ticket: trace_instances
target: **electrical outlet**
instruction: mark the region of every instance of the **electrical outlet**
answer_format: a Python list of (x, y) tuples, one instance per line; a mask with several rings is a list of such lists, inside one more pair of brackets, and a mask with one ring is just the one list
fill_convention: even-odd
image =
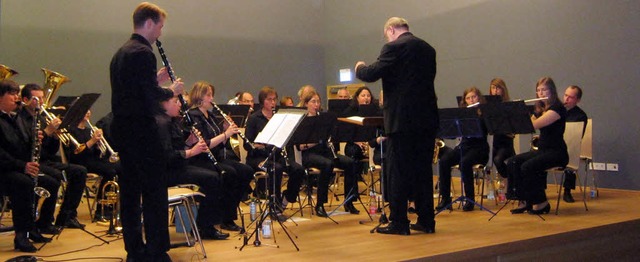
[(606, 166), (607, 171), (612, 171), (617, 172), (618, 170), (618, 164), (616, 163), (607, 163)]
[(593, 162), (592, 165), (592, 169), (595, 170), (604, 171), (606, 170), (606, 166), (605, 163), (603, 163)]

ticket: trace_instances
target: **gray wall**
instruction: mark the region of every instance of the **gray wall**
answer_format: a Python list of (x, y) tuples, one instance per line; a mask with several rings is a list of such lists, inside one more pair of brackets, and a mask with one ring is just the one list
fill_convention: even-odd
[[(505, 79), (513, 99), (535, 98), (534, 86), (537, 79), (543, 76), (553, 76), (562, 96), (565, 87), (574, 84), (583, 87), (584, 96), (580, 105), (594, 121), (594, 160), (598, 162), (619, 162), (620, 172), (598, 172), (599, 186), (627, 189), (640, 189), (640, 177), (633, 171), (640, 169), (637, 133), (640, 127), (636, 114), (640, 111), (637, 85), (640, 81), (640, 29), (640, 2), (619, 0), (611, 1), (589, 0), (567, 1), (439, 1), (402, 0), (398, 1), (350, 1), (326, 0), (325, 5), (325, 28), (327, 43), (325, 47), (325, 68), (327, 83), (337, 82), (337, 72), (339, 68), (352, 67), (356, 60), (375, 61), (383, 44), (382, 27), (388, 17), (401, 16), (408, 19), (412, 31), (433, 45), (438, 53), (438, 73), (436, 79), (436, 88), (440, 107), (455, 107), (455, 97), (468, 87), (476, 86), (487, 93), (490, 79), (497, 77)], [(379, 90), (380, 82), (370, 85)]]
[[(389, 16), (402, 16), (409, 20), (412, 31), (432, 44), (438, 52), (438, 73), (436, 84), (440, 107), (454, 107), (455, 95), (461, 95), (463, 89), (475, 85), (485, 91), (491, 78), (502, 77), (507, 82), (512, 98), (534, 98), (534, 82), (541, 76), (552, 76), (561, 90), (571, 84), (577, 84), (586, 91), (581, 106), (594, 120), (594, 159), (599, 162), (619, 162), (620, 172), (598, 172), (600, 186), (627, 189), (640, 189), (640, 178), (632, 172), (640, 167), (637, 151), (640, 147), (635, 134), (640, 127), (633, 115), (638, 112), (638, 93), (634, 84), (639, 82), (640, 2), (617, 0), (610, 1), (590, 0), (489, 1), (411, 0), (387, 1), (359, 0), (260, 0), (210, 1), (206, 0), (176, 1), (154, 1), (167, 10), (169, 15), (162, 38), (168, 56), (176, 72), (188, 86), (198, 80), (208, 80), (217, 87), (216, 101), (223, 102), (240, 89), (256, 92), (262, 85), (273, 85), (284, 95), (295, 96), (296, 89), (305, 83), (319, 87), (337, 83), (338, 68), (352, 68), (356, 60), (374, 61), (383, 43), (382, 26)], [(138, 1), (111, 1), (37, 0), (0, 1), (0, 62), (21, 72), (13, 79), (21, 83), (33, 82), (42, 83), (43, 79), (39, 67), (46, 67), (69, 76), (73, 82), (63, 85), (60, 95), (76, 95), (89, 92), (103, 93), (94, 108), (95, 116), (101, 116), (110, 110), (108, 66), (112, 54), (128, 38), (131, 31), (131, 13)], [(368, 85), (375, 90), (381, 89), (379, 82)]]

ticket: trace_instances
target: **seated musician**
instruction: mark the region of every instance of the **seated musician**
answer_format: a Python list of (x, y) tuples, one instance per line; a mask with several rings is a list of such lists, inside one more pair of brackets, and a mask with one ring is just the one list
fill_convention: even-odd
[[(580, 101), (582, 96), (582, 89), (578, 86), (572, 85), (567, 87), (564, 94), (564, 105), (567, 110), (567, 115), (566, 122), (582, 122), (584, 123), (582, 136), (585, 132), (588, 120), (587, 114), (577, 105)], [(571, 203), (575, 202), (571, 193), (571, 190), (576, 188), (575, 187), (577, 177), (574, 171), (567, 169), (565, 172), (565, 176), (563, 200), (566, 202)]]
[(223, 189), (222, 176), (214, 170), (200, 167), (188, 164), (188, 159), (199, 155), (206, 154), (208, 147), (204, 140), (199, 140), (190, 130), (185, 130), (183, 121), (180, 112), (181, 105), (176, 96), (165, 101), (161, 102), (166, 114), (160, 121), (168, 121), (167, 125), (171, 143), (171, 145), (167, 145), (167, 151), (171, 153), (168, 164), (168, 181), (169, 186), (173, 186), (181, 184), (194, 184), (199, 186), (199, 190), (205, 195), (204, 199), (200, 199), (196, 222), (202, 238), (207, 239), (222, 240), (228, 238), (230, 234), (221, 232), (215, 226), (219, 226), (222, 222), (224, 196)]
[[(360, 87), (354, 94), (349, 105), (342, 114), (346, 117), (353, 116), (360, 116), (364, 117), (369, 116), (381, 115), (380, 109), (377, 105), (377, 102), (372, 95), (372, 93), (368, 87)], [(364, 141), (350, 141), (346, 143), (344, 153), (348, 156), (354, 159), (358, 165), (357, 170), (362, 170), (360, 162), (365, 157), (363, 153), (366, 149), (368, 139), (376, 139), (375, 133), (371, 133), (373, 136)], [(373, 105), (374, 107), (373, 112), (360, 112), (360, 106), (364, 105)], [(340, 90), (346, 90), (345, 88)]]
[[(83, 166), (74, 164), (66, 164), (61, 162), (61, 158), (56, 155), (60, 148), (60, 141), (56, 131), (61, 122), (59, 118), (50, 119), (49, 124), (42, 114), (37, 117), (39, 117), (44, 128), (43, 148), (40, 159), (40, 170), (45, 174), (53, 177), (61, 181), (66, 181), (67, 185), (63, 202), (56, 218), (55, 225), (59, 227), (76, 228), (82, 228), (86, 227), (77, 220), (77, 209), (80, 203), (86, 184), (87, 169)], [(44, 107), (44, 90), (36, 84), (27, 84), (21, 91), (22, 100), (26, 105), (17, 113), (21, 115), (27, 130), (32, 130), (33, 118), (35, 114), (35, 104), (29, 104), (33, 97), (38, 97), (40, 102)], [(44, 201), (43, 208), (54, 208), (57, 201), (55, 198), (49, 198)], [(63, 175), (63, 170), (67, 175)], [(55, 234), (55, 231), (50, 232)]]
[[(459, 164), (462, 181), (464, 185), (464, 195), (468, 198), (473, 200), (474, 196), (474, 183), (473, 166), (477, 164), (486, 164), (489, 156), (489, 147), (487, 141), (487, 135), (486, 128), (482, 124), (483, 133), (481, 137), (463, 137), (458, 145), (454, 149), (443, 154), (438, 162), (439, 168), (439, 191), (442, 198), (441, 202), (437, 205), (436, 210), (441, 211), (450, 206), (452, 200), (450, 195), (451, 185), (451, 168), (457, 164)], [(470, 105), (484, 102), (480, 90), (475, 87), (472, 87), (465, 90), (459, 106), (465, 108)], [(463, 207), (463, 211), (470, 211), (474, 210), (474, 203), (467, 200)]]
[(550, 205), (547, 200), (545, 191), (546, 187), (546, 170), (553, 167), (564, 166), (568, 163), (568, 156), (567, 147), (564, 141), (564, 136), (566, 117), (566, 110), (558, 96), (554, 81), (549, 77), (542, 77), (536, 84), (536, 98), (548, 98), (536, 102), (534, 114), (530, 118), (535, 129), (540, 129), (540, 134), (538, 142), (538, 150), (528, 152), (517, 155), (508, 160), (507, 169), (510, 180), (509, 187), (516, 199), (520, 200), (519, 207), (511, 210), (511, 214), (518, 214), (527, 211), (532, 214), (541, 214), (550, 212)]
[[(109, 181), (114, 181), (117, 174), (121, 174), (122, 170), (119, 162), (110, 155), (105, 145), (101, 145), (105, 140), (101, 129), (92, 130), (87, 124), (90, 123), (91, 111), (87, 111), (83, 120), (77, 126), (68, 128), (69, 133), (80, 143), (86, 145), (85, 149), (77, 154), (74, 153), (74, 148), (66, 147), (68, 151), (66, 155), (69, 156), (69, 162), (74, 164), (81, 165), (87, 168), (88, 172), (101, 176), (101, 181), (96, 195), (96, 199), (103, 199), (102, 187)], [(95, 216), (97, 220), (105, 219), (109, 219), (112, 212), (109, 207), (98, 204)]]
[[(264, 168), (273, 168), (274, 163), (273, 158), (275, 156), (275, 181), (268, 181), (269, 190), (275, 182), (275, 192), (273, 192), (276, 197), (275, 201), (285, 208), (288, 203), (296, 202), (304, 174), (304, 168), (299, 164), (292, 161), (288, 161), (283, 155), (282, 149), (276, 149), (268, 160), (267, 158), (272, 152), (274, 146), (257, 143), (253, 143), (253, 148), (249, 147), (245, 142), (245, 148), (248, 153), (246, 163), (252, 167), (257, 171), (261, 170), (258, 165), (262, 164)], [(254, 112), (248, 119), (245, 133), (246, 137), (249, 141), (254, 141), (257, 136), (264, 128), (274, 114), (276, 103), (278, 96), (276, 90), (268, 86), (264, 86), (259, 92), (258, 96), (261, 110)], [(283, 171), (287, 172), (289, 177), (286, 190), (281, 195), (281, 183)]]
[[(232, 231), (239, 231), (243, 229), (234, 222), (237, 218), (237, 209), (242, 198), (246, 195), (246, 191), (253, 177), (254, 169), (245, 164), (240, 163), (240, 158), (226, 145), (229, 145), (229, 138), (233, 135), (239, 133), (239, 129), (235, 124), (231, 125), (225, 124), (220, 126), (217, 122), (213, 112), (213, 102), (215, 89), (213, 85), (207, 82), (201, 81), (195, 83), (189, 94), (190, 109), (188, 113), (200, 133), (218, 162), (219, 167), (226, 173), (223, 176), (223, 181), (225, 188), (230, 188), (230, 194), (224, 203), (221, 229)], [(189, 159), (190, 164), (216, 171), (216, 167), (212, 166), (212, 162), (204, 153)]]
[[(15, 113), (19, 100), (19, 86), (11, 80), (1, 80), (0, 85), (0, 186), (9, 198), (12, 204), (12, 220), (15, 231), (14, 244), (14, 249), (24, 252), (37, 252), (30, 240), (36, 243), (50, 242), (51, 238), (42, 237), (40, 231), (49, 234), (56, 230), (52, 224), (55, 205), (43, 206), (40, 212), (40, 218), (36, 221), (35, 212), (37, 200), (34, 193), (35, 180), (39, 187), (43, 187), (51, 193), (50, 198), (56, 200), (60, 181), (48, 175), (40, 176), (39, 163), (33, 160), (35, 144), (33, 132), (26, 129), (20, 116)], [(42, 131), (38, 131), (37, 139), (42, 140)], [(36, 103), (34, 100), (29, 103)]]
[[(506, 165), (505, 161), (509, 158), (515, 155), (514, 145), (513, 141), (515, 136), (511, 134), (497, 134), (493, 136), (493, 141), (492, 146), (493, 150), (492, 153), (493, 163), (501, 177), (505, 178), (507, 177), (506, 170)], [(490, 83), (490, 95), (498, 95), (502, 98), (502, 102), (510, 101), (508, 90), (504, 81), (500, 78), (493, 78)]]
[[(353, 214), (359, 214), (359, 210), (355, 208), (352, 202), (358, 198), (357, 175), (353, 159), (343, 155), (333, 152), (329, 147), (327, 142), (323, 140), (323, 143), (313, 143), (297, 145), (302, 152), (302, 162), (304, 167), (314, 167), (320, 169), (320, 174), (318, 178), (318, 189), (317, 194), (318, 202), (315, 208), (317, 215), (321, 217), (329, 217), (323, 205), (328, 201), (328, 190), (334, 167), (340, 168), (344, 170), (344, 185), (345, 199), (349, 198), (349, 191), (354, 196), (344, 203), (344, 210)], [(319, 95), (314, 91), (308, 91), (302, 98), (303, 105), (308, 109), (308, 116), (316, 116), (319, 112), (321, 101)]]

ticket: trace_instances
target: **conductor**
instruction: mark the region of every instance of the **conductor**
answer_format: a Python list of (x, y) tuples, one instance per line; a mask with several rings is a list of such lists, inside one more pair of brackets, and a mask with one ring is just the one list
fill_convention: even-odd
[[(384, 123), (388, 146), (385, 152), (386, 162), (390, 176), (390, 225), (376, 229), (378, 233), (404, 235), (410, 235), (410, 229), (427, 233), (435, 233), (435, 226), (433, 200), (433, 177), (431, 165), (423, 164), (432, 158), (435, 138), (439, 121), (437, 107), (437, 100), (434, 89), (434, 81), (436, 73), (436, 53), (433, 47), (410, 32), (408, 23), (404, 18), (392, 17), (384, 25), (383, 32), (388, 43), (384, 45), (376, 62), (368, 65), (361, 61), (357, 62), (355, 66), (356, 78), (366, 82), (372, 82), (382, 79), (382, 86), (385, 96), (383, 105)], [(407, 202), (410, 192), (414, 192), (418, 217), (417, 224), (410, 224), (407, 215)]]

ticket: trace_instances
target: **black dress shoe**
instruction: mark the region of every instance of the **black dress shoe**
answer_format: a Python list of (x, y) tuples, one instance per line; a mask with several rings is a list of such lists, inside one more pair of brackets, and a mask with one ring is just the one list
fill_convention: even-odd
[(37, 229), (40, 234), (45, 234), (56, 235), (60, 233), (60, 229), (57, 227), (53, 225), (49, 224), (50, 225), (40, 226)]
[(463, 211), (472, 211), (474, 210), (474, 206), (475, 206), (473, 202), (466, 202), (463, 206)]
[(320, 217), (328, 217), (328, 215), (326, 211), (325, 210), (323, 205), (317, 205), (315, 208), (316, 215)]
[(352, 202), (348, 203), (347, 203), (343, 206), (345, 210), (346, 211), (352, 214), (359, 214), (360, 212), (353, 204)]
[(513, 209), (512, 209), (509, 211), (513, 214), (520, 214), (526, 212), (524, 211), (529, 211), (531, 209), (531, 205), (527, 204), (526, 203), (524, 207), (520, 207)]
[(79, 222), (77, 218), (76, 216), (76, 218), (72, 218), (67, 220), (64, 224), (64, 227), (69, 228), (84, 229), (85, 227), (85, 225)]
[(202, 239), (219, 240), (223, 240), (228, 238), (229, 234), (228, 233), (224, 233), (220, 231), (213, 227), (209, 227), (201, 230), (200, 234)]
[(531, 208), (529, 211), (530, 214), (533, 215), (548, 214), (550, 211), (550, 205), (548, 202), (547, 205), (541, 209), (536, 209), (538, 210)]
[(566, 190), (565, 191), (563, 195), (563, 200), (568, 203), (574, 203), (575, 201), (570, 191)]
[(35, 253), (37, 250), (33, 244), (31, 243), (27, 237), (27, 233), (23, 232), (19, 233), (16, 233), (16, 235), (14, 239), (14, 249), (23, 252)]
[(452, 210), (452, 207), (450, 206), (451, 202), (451, 199), (449, 198), (445, 198), (443, 197), (440, 203), (436, 206), (436, 210), (439, 211), (444, 211), (442, 210), (447, 209)]
[(34, 230), (30, 232), (28, 238), (30, 239), (35, 243), (46, 243), (51, 242), (52, 238), (45, 237), (36, 231), (38, 230)]
[(409, 225), (401, 225), (391, 222), (388, 226), (384, 227), (378, 227), (376, 230), (377, 233), (385, 234), (406, 235), (410, 235)]
[(222, 223), (220, 226), (220, 228), (228, 231), (241, 231), (242, 229), (243, 228), (234, 223), (236, 222), (231, 221), (231, 222)]
[(432, 225), (425, 225), (421, 223), (411, 224), (410, 223), (410, 228), (411, 230), (420, 231), (424, 232), (428, 234), (432, 234), (435, 233), (435, 220)]

